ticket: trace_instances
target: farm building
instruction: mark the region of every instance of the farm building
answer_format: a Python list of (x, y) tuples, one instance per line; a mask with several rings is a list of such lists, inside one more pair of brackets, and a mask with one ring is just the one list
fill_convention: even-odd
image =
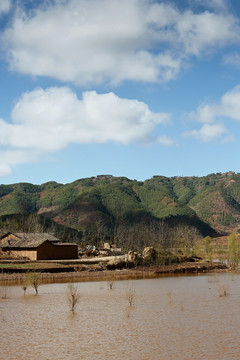
[(15, 257), (23, 257), (27, 258), (31, 260), (50, 260), (73, 259), (78, 259), (78, 248), (76, 244), (68, 243), (61, 243), (57, 238), (50, 234), (46, 233), (13, 233), (9, 232), (0, 238), (0, 246), (3, 252), (6, 252), (11, 255)]

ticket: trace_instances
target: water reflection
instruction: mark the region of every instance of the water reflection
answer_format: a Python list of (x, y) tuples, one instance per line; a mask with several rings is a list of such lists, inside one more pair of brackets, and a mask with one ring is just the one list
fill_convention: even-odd
[[(74, 314), (69, 310), (66, 284), (44, 284), (39, 289), (39, 296), (35, 295), (33, 289), (28, 288), (25, 297), (20, 286), (11, 286), (6, 298), (0, 298), (0, 314), (1, 326), (0, 330), (1, 348), (0, 359), (32, 360), (65, 359), (71, 360), (82, 359), (122, 359), (155, 360), (168, 359), (189, 360), (197, 359), (208, 360), (212, 359), (219, 360), (239, 359), (239, 346), (240, 330), (238, 314), (240, 299), (240, 275), (222, 274), (220, 275), (211, 275), (172, 277), (164, 277), (157, 279), (123, 281), (115, 281), (113, 290), (109, 290), (109, 282), (87, 282), (79, 283), (80, 299)], [(133, 286), (135, 293), (133, 306), (129, 310), (129, 303), (126, 295), (129, 285)], [(218, 286), (223, 283), (229, 288), (229, 296), (219, 297)], [(2, 286), (0, 290), (1, 295), (6, 287)]]

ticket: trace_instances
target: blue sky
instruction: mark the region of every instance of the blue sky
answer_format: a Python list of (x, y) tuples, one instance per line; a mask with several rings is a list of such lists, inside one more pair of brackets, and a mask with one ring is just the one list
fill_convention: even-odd
[(127, 177), (131, 179), (144, 180), (154, 175), (175, 176), (202, 176), (210, 173), (230, 171), (240, 172), (240, 162), (238, 158), (240, 143), (239, 133), (240, 117), (240, 4), (238, 0), (72, 0), (51, 0), (33, 1), (1, 0), (0, 5), (0, 183), (30, 182), (38, 184), (52, 180), (65, 183), (81, 178), (104, 174)]

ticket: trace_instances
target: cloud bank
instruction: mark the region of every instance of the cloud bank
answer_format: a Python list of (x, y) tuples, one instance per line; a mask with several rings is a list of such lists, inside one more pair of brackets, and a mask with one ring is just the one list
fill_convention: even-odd
[(225, 46), (240, 41), (239, 20), (228, 12), (222, 0), (207, 1), (208, 9), (201, 12), (194, 12), (190, 9), (180, 10), (170, 3), (146, 0), (71, 0), (63, 1), (55, 0), (51, 2), (44, 1), (33, 10), (29, 12), (20, 8), (17, 9), (11, 23), (1, 36), (1, 42), (12, 70), (22, 73), (37, 76), (45, 76), (79, 85), (100, 84), (104, 83), (117, 84), (125, 80), (147, 82), (169, 81), (175, 77), (192, 56), (200, 56), (219, 47)]
[(9, 173), (11, 166), (21, 162), (28, 162), (44, 153), (60, 150), (73, 143), (105, 143), (110, 141), (126, 145), (133, 143), (147, 143), (153, 141), (154, 137), (153, 132), (157, 125), (169, 120), (170, 115), (166, 113), (152, 113), (146, 104), (138, 101), (121, 98), (113, 93), (98, 94), (94, 91), (84, 92), (81, 100), (69, 87), (52, 87), (45, 90), (41, 88), (23, 94), (14, 107), (11, 114), (12, 122), (10, 123), (0, 119), (0, 145), (3, 149), (0, 164), (0, 175)]
[(192, 119), (203, 124), (199, 130), (186, 131), (184, 134), (186, 136), (192, 136), (200, 140), (205, 142), (215, 140), (219, 140), (222, 142), (226, 142), (233, 141), (234, 137), (227, 129), (224, 124), (227, 121), (231, 120), (240, 121), (240, 84), (228, 92), (223, 95), (218, 103), (210, 104), (203, 104), (198, 107), (196, 111), (191, 113), (190, 115)]

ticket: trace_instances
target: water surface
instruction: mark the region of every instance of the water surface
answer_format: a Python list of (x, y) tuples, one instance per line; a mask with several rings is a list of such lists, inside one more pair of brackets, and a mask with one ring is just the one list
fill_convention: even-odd
[[(239, 315), (240, 297), (240, 275), (227, 274), (172, 277), (163, 277), (156, 279), (125, 281), (115, 281), (111, 291), (108, 282), (86, 282), (77, 284), (80, 295), (80, 300), (74, 313), (70, 312), (67, 297), (67, 284), (47, 284), (39, 286), (39, 295), (35, 296), (33, 288), (28, 288), (25, 297), (20, 286), (0, 286), (0, 342), (1, 346), (0, 359), (9, 360), (59, 360), (94, 359), (111, 360), (115, 359), (162, 360), (174, 359), (181, 360), (199, 359), (206, 360), (228, 360), (240, 358), (240, 319)], [(134, 305), (130, 307), (126, 296), (129, 290), (134, 293)], [(230, 295), (220, 297), (218, 291), (222, 287), (227, 289)]]

